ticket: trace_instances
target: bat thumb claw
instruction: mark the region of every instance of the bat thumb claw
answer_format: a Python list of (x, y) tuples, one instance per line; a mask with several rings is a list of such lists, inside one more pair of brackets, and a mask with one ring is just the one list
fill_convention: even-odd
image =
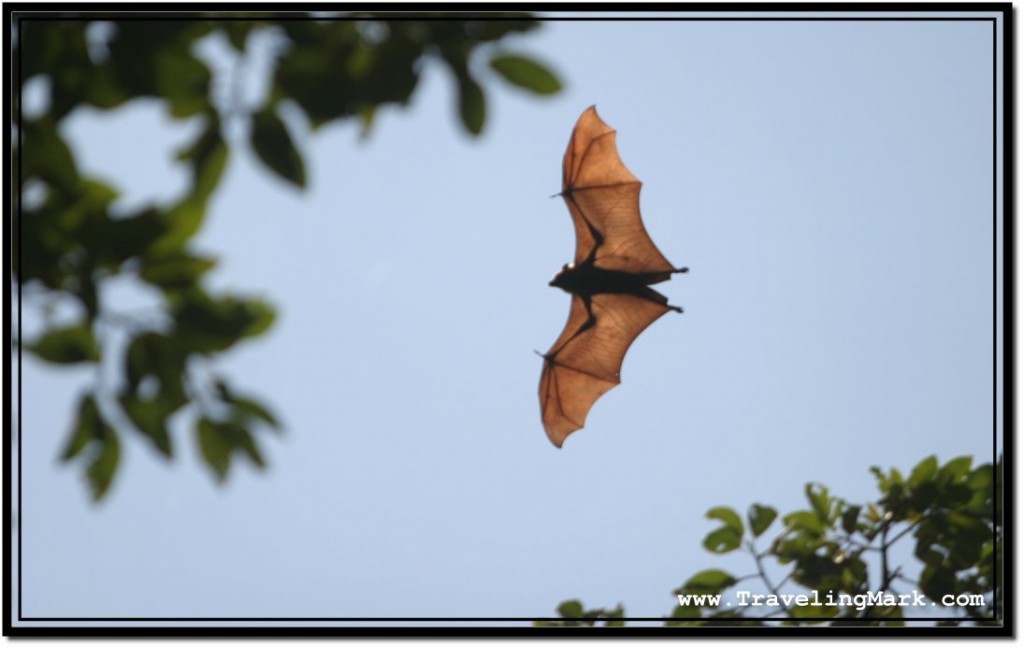
[(673, 270), (674, 273), (688, 273), (690, 268), (686, 267), (682, 267), (677, 269)]

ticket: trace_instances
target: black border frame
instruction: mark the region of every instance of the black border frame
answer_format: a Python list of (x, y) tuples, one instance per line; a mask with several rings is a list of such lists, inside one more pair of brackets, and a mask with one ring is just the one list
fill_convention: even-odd
[[(18, 622), (86, 623), (90, 625), (42, 626), (13, 625), (12, 549), (15, 487), (12, 476), (13, 432), (12, 357), (4, 358), (5, 401), (10, 415), (4, 419), (4, 550), (3, 635), (12, 636), (360, 636), (425, 637), (453, 636), (508, 637), (751, 636), (987, 636), (1013, 637), (1014, 629), (1014, 488), (1014, 321), (1014, 189), (1015, 149), (1013, 145), (1015, 93), (1013, 56), (1015, 47), (1012, 3), (1003, 3), (726, 3), (700, 3), (684, 4), (600, 4), (599, 15), (581, 15), (587, 10), (578, 4), (496, 3), (468, 11), (465, 4), (358, 4), (339, 6), (314, 4), (260, 5), (257, 13), (278, 18), (277, 12), (344, 10), (402, 12), (423, 10), (479, 14), (495, 11), (534, 11), (542, 21), (923, 21), (990, 21), (993, 28), (993, 296), (994, 368), (993, 466), (997, 460), (998, 428), (995, 422), (1001, 395), (1003, 410), (1003, 493), (1004, 529), (1003, 570), (995, 573), (1003, 592), (1003, 626), (939, 627), (909, 626), (757, 626), (726, 618), (712, 625), (680, 627), (625, 626), (617, 628), (443, 625), (449, 623), (516, 623), (566, 620), (560, 617), (153, 617), (25, 617), (21, 615), (21, 528), (18, 524)], [(240, 5), (207, 6), (197, 3), (147, 5), (147, 11), (126, 10), (127, 5), (108, 3), (73, 5), (61, 4), (7, 3), (3, 16), (8, 41), (25, 19), (47, 20), (74, 11), (79, 18), (111, 17), (161, 20), (172, 13), (183, 18), (203, 11), (205, 17), (242, 10)], [(5, 266), (5, 339), (12, 350), (12, 267)], [(12, 160), (13, 145), (8, 131), (4, 187), (11, 196), (13, 163), (20, 169), (20, 133), (17, 160)], [(11, 61), (7, 68), (11, 82), (4, 88), (3, 99), (7, 114), (11, 114), (13, 83), (22, 76), (13, 72), (20, 61)], [(17, 347), (17, 432), (22, 430), (20, 399), (22, 351), (19, 337)], [(927, 13), (1000, 14), (999, 18), (959, 16), (878, 16), (882, 14)], [(2, 234), (6, 251), (16, 244), (20, 254), (21, 240), (11, 241), (15, 215), (7, 204), (11, 221)], [(1003, 331), (1003, 391), (998, 390), (998, 351), (1000, 323)], [(291, 625), (262, 626), (266, 623), (339, 623), (386, 624), (353, 626)], [(1003, 309), (1001, 322), (998, 315), (999, 259), (1003, 259)], [(21, 515), (21, 447), (18, 443), (17, 513)], [(252, 626), (180, 626), (167, 623), (248, 623)], [(1003, 249), (998, 249), (999, 198), (1003, 205)], [(624, 621), (665, 622), (665, 617), (625, 617)], [(21, 290), (17, 295), (17, 330), (21, 330)], [(757, 15), (679, 16), (705, 12)], [(821, 16), (771, 16), (783, 12), (814, 13)], [(905, 617), (903, 621), (935, 622), (941, 618)], [(581, 12), (573, 16), (546, 16), (547, 12)], [(1001, 142), (1004, 173), (998, 173)], [(158, 623), (166, 625), (92, 625)], [(1002, 78), (1002, 102), (997, 101)], [(999, 24), (1003, 27), (1000, 53)], [(757, 620), (785, 621), (783, 617)]]

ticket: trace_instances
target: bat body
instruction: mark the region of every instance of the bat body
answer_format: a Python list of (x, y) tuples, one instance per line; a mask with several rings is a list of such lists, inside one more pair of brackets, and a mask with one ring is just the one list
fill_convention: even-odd
[(539, 390), (542, 418), (548, 438), (559, 448), (569, 434), (583, 427), (593, 402), (620, 382), (621, 364), (630, 345), (643, 330), (669, 310), (682, 312), (681, 308), (667, 304), (667, 298), (650, 287), (688, 269), (674, 267), (656, 247), (644, 228), (639, 211), (640, 181), (621, 163), (615, 143), (615, 131), (601, 120), (593, 106), (578, 119), (563, 160), (562, 196), (568, 207), (576, 230), (575, 262), (565, 265), (549, 283), (573, 295), (568, 322), (551, 349), (545, 355)]

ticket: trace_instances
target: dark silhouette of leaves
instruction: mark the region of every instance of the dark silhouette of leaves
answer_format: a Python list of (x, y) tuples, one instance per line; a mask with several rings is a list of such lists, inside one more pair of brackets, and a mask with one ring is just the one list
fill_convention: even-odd
[[(266, 465), (256, 432), (282, 429), (281, 421), (260, 397), (239, 394), (227, 377), (211, 376), (210, 361), (270, 329), (277, 313), (268, 302), (239, 295), (216, 294), (205, 285), (207, 273), (216, 266), (218, 257), (194, 252), (192, 240), (203, 224), (237, 142), (226, 139), (222, 125), (232, 121), (248, 127), (248, 141), (260, 162), (272, 173), (301, 189), (308, 183), (301, 118), (284, 125), (277, 112), (283, 101), (299, 108), (313, 131), (337, 119), (357, 119), (368, 132), (380, 107), (408, 104), (426, 65), (440, 62), (455, 73), (459, 121), (472, 135), (482, 132), (486, 117), (484, 84), (470, 75), (470, 61), (482, 48), (491, 54), (504, 38), (533, 30), (539, 25), (526, 13), (491, 13), (482, 18), (457, 19), (451, 14), (360, 12), (329, 21), (296, 13), (280, 23), (236, 11), (226, 20), (183, 20), (172, 13), (159, 20), (92, 20), (88, 14), (48, 15), (49, 20), (14, 18), (14, 81), (23, 89), (36, 80), (45, 81), (45, 108), (23, 116), (16, 91), (12, 129), (21, 165), (17, 165), (12, 269), (30, 308), (44, 309), (58, 301), (74, 306), (82, 317), (75, 325), (44, 323), (45, 329), (24, 347), (32, 356), (51, 363), (104, 366), (81, 399), (62, 459), (81, 463), (94, 499), (109, 493), (119, 463), (122, 435), (142, 437), (166, 458), (176, 454), (175, 419), (190, 419), (204, 461), (219, 482), (227, 477), (234, 457), (242, 455), (258, 468)], [(189, 186), (166, 204), (151, 203), (128, 214), (113, 211), (120, 188), (82, 174), (61, 129), (65, 118), (81, 106), (112, 110), (139, 98), (157, 99), (171, 118), (203, 120), (197, 137), (174, 155), (189, 168)], [(286, 42), (276, 51), (268, 94), (254, 106), (243, 101), (244, 92), (233, 92), (223, 101), (210, 97), (218, 82), (235, 89), (251, 81), (237, 70), (218, 80), (196, 48), (208, 36), (223, 36), (240, 57), (249, 56), (255, 33), (271, 29)], [(542, 94), (561, 86), (554, 74), (525, 56), (493, 57), (492, 76)], [(160, 305), (142, 317), (99, 299), (113, 279), (141, 281), (161, 295)], [(119, 332), (129, 340), (123, 351), (113, 342)], [(98, 376), (121, 377), (109, 386)]]
[[(694, 626), (730, 618), (736, 625), (765, 624), (757, 617), (788, 618), (782, 625), (820, 624), (841, 625), (902, 625), (907, 603), (897, 598), (909, 590), (894, 585), (908, 582), (944, 612), (935, 624), (1003, 625), (1001, 588), (1003, 529), (1001, 494), (1002, 457), (995, 467), (986, 463), (971, 470), (971, 457), (956, 457), (942, 466), (934, 455), (921, 461), (904, 481), (901, 471), (873, 468), (881, 495), (879, 501), (854, 505), (833, 496), (822, 484), (808, 484), (805, 491), (811, 509), (793, 511), (782, 517), (786, 527), (761, 550), (755, 544), (776, 518), (776, 509), (755, 503), (749, 509), (750, 534), (746, 536), (737, 513), (728, 507), (712, 507), (706, 517), (725, 523), (706, 537), (704, 547), (715, 553), (728, 553), (744, 547), (754, 561), (755, 573), (739, 578), (717, 568), (701, 570), (675, 591), (678, 603), (664, 621), (667, 626)], [(914, 554), (923, 567), (915, 583), (908, 578), (916, 571), (893, 562), (893, 546), (911, 536), (914, 541)], [(764, 599), (759, 606), (732, 605), (728, 591), (742, 582), (745, 594), (759, 591)], [(578, 600), (567, 601), (557, 608), (562, 617), (586, 616)], [(534, 625), (580, 625), (579, 621), (538, 622)], [(793, 583), (805, 589), (794, 594)]]

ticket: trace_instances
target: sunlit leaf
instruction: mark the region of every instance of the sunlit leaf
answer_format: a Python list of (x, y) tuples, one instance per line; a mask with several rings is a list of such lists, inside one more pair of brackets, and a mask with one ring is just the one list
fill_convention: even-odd
[(198, 231), (203, 222), (206, 212), (206, 205), (204, 200), (191, 195), (172, 206), (162, 217), (166, 226), (165, 232), (151, 247), (149, 252), (154, 255), (161, 256), (181, 251), (190, 238)]
[(220, 121), (215, 113), (209, 116), (207, 126), (202, 133), (190, 147), (179, 152), (178, 159), (191, 162), (193, 183), (191, 195), (193, 199), (200, 201), (207, 199), (216, 188), (226, 166), (229, 150), (220, 133)]
[(815, 534), (820, 534), (824, 532), (824, 528), (821, 521), (818, 516), (809, 511), (798, 511), (785, 515), (782, 521), (789, 527), (795, 529), (808, 531)]
[(938, 467), (937, 459), (935, 455), (931, 455), (920, 462), (913, 468), (907, 482), (912, 487), (919, 487), (931, 479), (935, 474)]
[(828, 525), (831, 520), (831, 515), (832, 501), (830, 497), (828, 488), (820, 484), (812, 483), (808, 483), (805, 487), (805, 494), (811, 506), (814, 513), (823, 525)]
[(742, 536), (732, 528), (728, 527), (722, 527), (709, 533), (704, 539), (703, 544), (708, 550), (714, 553), (727, 553), (739, 547), (741, 542)]
[(744, 534), (744, 526), (741, 518), (736, 511), (728, 507), (715, 507), (707, 511), (705, 515), (706, 519), (717, 519), (725, 523), (726, 527), (730, 528), (738, 535)]

